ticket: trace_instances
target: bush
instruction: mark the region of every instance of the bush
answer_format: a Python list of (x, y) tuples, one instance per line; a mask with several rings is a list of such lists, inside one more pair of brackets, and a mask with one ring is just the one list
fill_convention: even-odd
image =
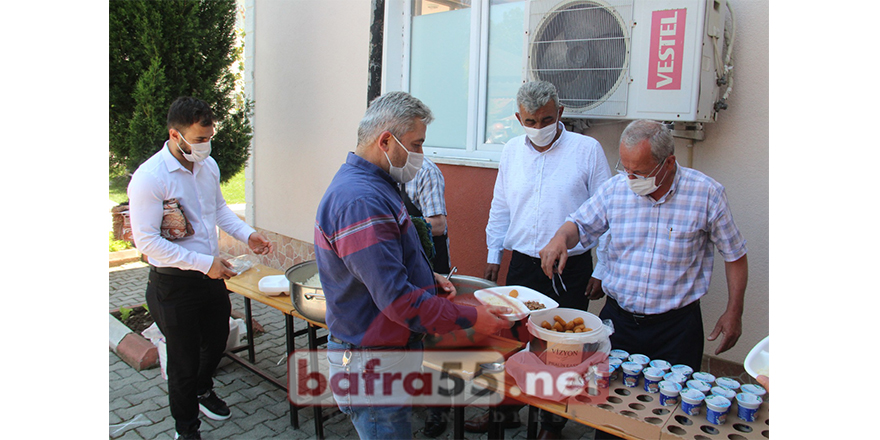
[(191, 96), (207, 101), (218, 119), (217, 132), (212, 141), (213, 157), (217, 162), (224, 182), (243, 168), (248, 158), (252, 129), (250, 120), (253, 103), (235, 91), (235, 82), (241, 76), (230, 69), (240, 58), (242, 47), (236, 46), (235, 29), (236, 5), (234, 0), (176, 0), (148, 1), (109, 1), (109, 49), (110, 169), (120, 174), (131, 173), (144, 161), (161, 148), (168, 135), (166, 124), (167, 110), (173, 100), (180, 96)]

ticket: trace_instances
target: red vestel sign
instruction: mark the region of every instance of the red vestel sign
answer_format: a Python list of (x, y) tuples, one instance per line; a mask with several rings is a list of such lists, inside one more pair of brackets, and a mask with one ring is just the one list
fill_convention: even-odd
[(652, 16), (650, 49), (649, 56), (648, 89), (655, 90), (680, 90), (683, 64), (683, 55), (685, 28), (686, 9), (675, 9), (669, 10), (653, 11)]

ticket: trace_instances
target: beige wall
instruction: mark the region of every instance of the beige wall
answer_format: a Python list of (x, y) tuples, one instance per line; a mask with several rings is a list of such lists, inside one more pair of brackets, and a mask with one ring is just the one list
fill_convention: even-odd
[(261, 228), (312, 243), (316, 208), (321, 196), (347, 153), (355, 148), (357, 124), (366, 108), (370, 2), (345, 0), (267, 0), (250, 4), (256, 29), (251, 31), (253, 55), (252, 97), (255, 101), (252, 179), (252, 198), (247, 199), (252, 208), (252, 223)]
[[(299, 1), (260, 1), (253, 5), (255, 29), (251, 31), (253, 60), (253, 96), (256, 101), (254, 152), (250, 174), (253, 187), (249, 201), (249, 218), (257, 227), (311, 243), (316, 207), (327, 185), (348, 152), (354, 150), (357, 124), (366, 106), (367, 69), (370, 10), (370, 1)], [(719, 357), (741, 363), (751, 347), (769, 333), (769, 59), (768, 1), (734, 0), (737, 22), (737, 37), (733, 54), (736, 75), (728, 110), (720, 112), (717, 123), (706, 124), (705, 139), (688, 149), (686, 141), (680, 140), (675, 154), (683, 165), (692, 160), (693, 167), (706, 173), (725, 185), (736, 222), (748, 241), (749, 274), (743, 334), (737, 346)], [(716, 265), (710, 291), (702, 303), (707, 336), (726, 305), (726, 285), (722, 260), (716, 253)], [(625, 123), (599, 122), (586, 133), (601, 141), (611, 167), (618, 160), (617, 141)], [(706, 343), (706, 353), (712, 355), (718, 343)], [(452, 248), (453, 256), (468, 250)], [(601, 302), (590, 307), (595, 313)]]

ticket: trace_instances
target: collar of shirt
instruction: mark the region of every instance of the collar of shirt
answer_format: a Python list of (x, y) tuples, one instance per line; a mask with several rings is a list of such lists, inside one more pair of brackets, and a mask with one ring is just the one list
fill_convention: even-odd
[(398, 184), (389, 174), (376, 165), (359, 156), (353, 152), (350, 151), (346, 159), (346, 164), (356, 167), (368, 173), (373, 174), (381, 178), (387, 182), (393, 187), (395, 192), (397, 192)]
[[(171, 152), (169, 142), (170, 141), (166, 140), (160, 154), (170, 174), (178, 170), (189, 173), (189, 172)], [(193, 167), (192, 174), (198, 174), (198, 173), (203, 165), (201, 162), (194, 162)]]

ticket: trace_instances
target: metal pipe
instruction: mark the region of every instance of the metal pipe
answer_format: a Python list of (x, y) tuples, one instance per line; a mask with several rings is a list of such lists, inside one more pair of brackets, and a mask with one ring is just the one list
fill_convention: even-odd
[(382, 60), (384, 36), (384, 22), (385, 0), (372, 0), (372, 9), (370, 27), (370, 42), (368, 68), (368, 77), (367, 104), (377, 97), (381, 94)]

